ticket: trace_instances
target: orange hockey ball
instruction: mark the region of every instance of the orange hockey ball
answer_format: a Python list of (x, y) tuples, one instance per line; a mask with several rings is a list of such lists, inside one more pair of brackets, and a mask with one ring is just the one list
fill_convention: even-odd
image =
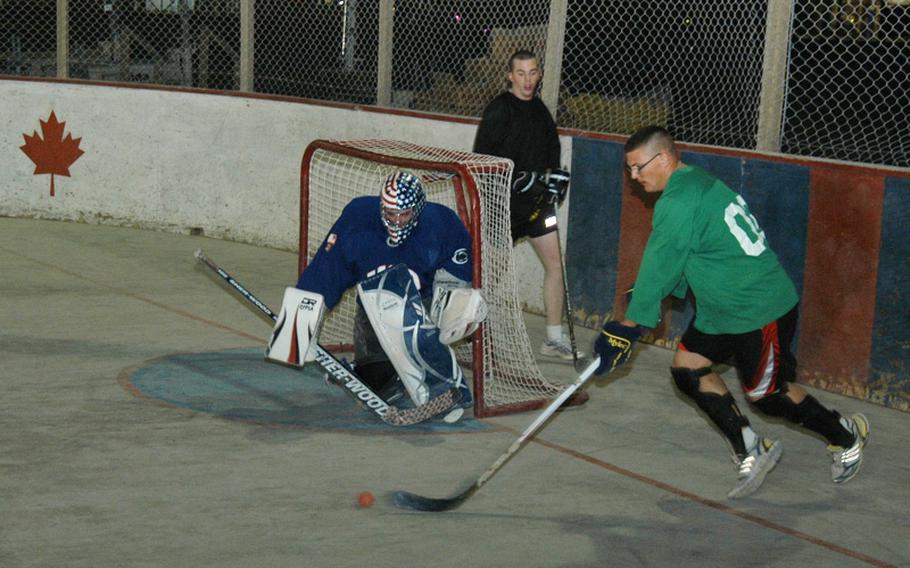
[(372, 506), (375, 500), (375, 499), (372, 493), (368, 491), (364, 491), (359, 494), (358, 498), (358, 502), (360, 506), (364, 508), (368, 508)]

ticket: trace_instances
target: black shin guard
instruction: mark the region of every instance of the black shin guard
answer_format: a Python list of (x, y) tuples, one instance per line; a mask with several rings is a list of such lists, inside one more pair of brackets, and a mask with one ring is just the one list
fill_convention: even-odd
[(812, 396), (807, 394), (799, 404), (794, 403), (787, 395), (785, 390), (757, 400), (753, 403), (758, 409), (767, 414), (782, 417), (791, 422), (799, 425), (824, 437), (829, 444), (844, 447), (852, 445), (854, 436), (840, 422), (840, 415), (835, 411), (827, 409)]
[(730, 392), (723, 395), (699, 391), (701, 377), (711, 372), (710, 367), (696, 370), (675, 367), (670, 369), (674, 380), (680, 390), (695, 402), (698, 406), (721, 431), (729, 441), (734, 452), (738, 455), (746, 455), (746, 450), (742, 432), (742, 428), (749, 425), (748, 419), (741, 414), (735, 401)]

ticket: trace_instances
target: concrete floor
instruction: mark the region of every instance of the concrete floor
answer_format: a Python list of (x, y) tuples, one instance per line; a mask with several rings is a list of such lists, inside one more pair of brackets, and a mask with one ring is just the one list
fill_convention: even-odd
[[(389, 430), (352, 405), (340, 390), (324, 385), (316, 371), (301, 374), (261, 362), (260, 351), (270, 328), (251, 310), (222, 290), (194, 261), (193, 252), (200, 247), (272, 307), (279, 305), (284, 287), (295, 280), (296, 257), (290, 253), (197, 237), (59, 222), (0, 218), (0, 565), (4, 567), (209, 566), (324, 567), (404, 566), (589, 567), (618, 566), (910, 566), (910, 465), (910, 414), (814, 390), (816, 397), (844, 412), (863, 412), (871, 419), (872, 435), (861, 474), (845, 486), (832, 485), (824, 442), (749, 412), (758, 430), (783, 440), (784, 458), (756, 495), (736, 502), (724, 499), (736, 476), (723, 439), (669, 384), (670, 351), (643, 345), (628, 368), (589, 385), (590, 401), (585, 407), (561, 412), (462, 507), (448, 513), (416, 513), (397, 509), (388, 502), (392, 490), (403, 489), (430, 496), (450, 496), (467, 487), (501, 455), (536, 413), (469, 421), (456, 428)], [(572, 365), (546, 363), (544, 372), (562, 382), (574, 379)], [(368, 489), (378, 497), (372, 508), (358, 508), (357, 494)], [(539, 339), (542, 321), (528, 316), (531, 332)], [(589, 346), (593, 332), (580, 330), (580, 344)], [(739, 398), (732, 374), (724, 373)]]

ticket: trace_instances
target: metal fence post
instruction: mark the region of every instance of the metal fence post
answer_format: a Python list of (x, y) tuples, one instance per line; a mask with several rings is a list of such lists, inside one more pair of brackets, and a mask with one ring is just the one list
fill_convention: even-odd
[(379, 28), (378, 32), (379, 42), (377, 58), (377, 93), (376, 97), (377, 105), (385, 107), (391, 106), (392, 96), (392, 65), (393, 43), (394, 0), (379, 0)]
[(254, 24), (255, 20), (255, 0), (240, 0), (240, 29), (241, 43), (239, 67), (240, 81), (240, 91), (247, 92), (253, 92), (254, 88), (254, 72), (255, 50)]
[(541, 89), (541, 98), (555, 119), (557, 114), (558, 105), (559, 89), (561, 82), (561, 72), (567, 12), (567, 0), (551, 0), (550, 5), (549, 20), (547, 29), (546, 50), (544, 65), (543, 83)]
[(772, 152), (779, 152), (781, 148), (781, 132), (783, 116), (784, 98), (786, 87), (789, 46), (793, 14), (793, 0), (769, 0), (766, 21), (766, 32), (759, 104), (756, 145), (757, 150)]
[(68, 8), (69, 0), (57, 0), (56, 5), (56, 77), (64, 79), (69, 77), (69, 45), (68, 41), (69, 27)]

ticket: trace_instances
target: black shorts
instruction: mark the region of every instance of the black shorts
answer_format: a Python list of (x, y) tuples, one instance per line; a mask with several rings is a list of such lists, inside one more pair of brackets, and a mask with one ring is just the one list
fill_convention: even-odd
[(767, 324), (760, 329), (740, 334), (706, 334), (696, 329), (691, 322), (680, 342), (679, 349), (701, 355), (715, 363), (732, 362), (738, 372), (745, 394), (754, 400), (778, 392), (786, 382), (794, 382), (796, 373), (796, 361), (790, 347), (795, 334), (798, 318), (798, 305), (781, 317)]
[(513, 242), (525, 237), (533, 238), (545, 235), (557, 229), (555, 206), (541, 198), (528, 198), (524, 196), (517, 196), (513, 194), (510, 202), (511, 216), (511, 232)]

